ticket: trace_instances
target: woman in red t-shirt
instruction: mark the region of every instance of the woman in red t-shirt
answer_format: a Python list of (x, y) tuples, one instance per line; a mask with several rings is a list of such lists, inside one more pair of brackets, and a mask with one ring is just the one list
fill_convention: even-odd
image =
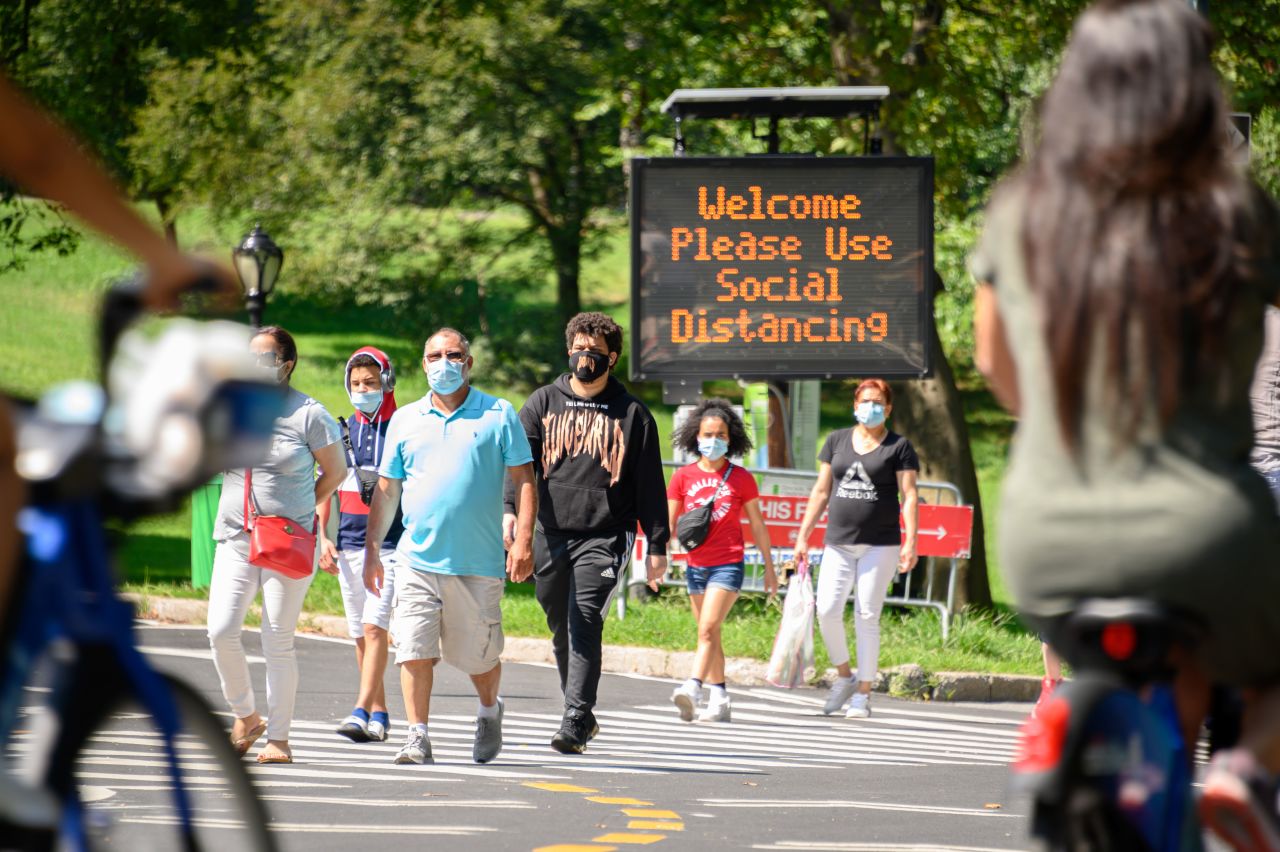
[(678, 517), (713, 500), (711, 525), (704, 542), (689, 552), (686, 575), (691, 606), (698, 625), (698, 644), (691, 677), (673, 692), (672, 699), (684, 721), (693, 721), (704, 683), (710, 688), (707, 706), (698, 717), (704, 721), (730, 721), (730, 700), (725, 687), (725, 659), (721, 642), (721, 625), (737, 599), (744, 577), (744, 540), (741, 519), (744, 512), (751, 526), (753, 539), (763, 556), (765, 590), (772, 595), (777, 589), (777, 579), (771, 556), (769, 537), (759, 506), (757, 485), (753, 477), (743, 468), (728, 461), (728, 456), (740, 457), (752, 448), (744, 426), (727, 399), (711, 398), (699, 404), (673, 437), (673, 446), (698, 455), (699, 460), (676, 471), (667, 490), (671, 530), (676, 530)]

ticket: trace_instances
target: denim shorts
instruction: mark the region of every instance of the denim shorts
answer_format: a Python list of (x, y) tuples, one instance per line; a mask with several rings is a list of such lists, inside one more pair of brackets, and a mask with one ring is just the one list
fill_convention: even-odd
[(739, 562), (731, 564), (707, 567), (698, 567), (688, 566), (685, 570), (688, 593), (692, 595), (700, 595), (705, 593), (708, 586), (713, 586), (735, 592), (740, 592), (744, 579), (744, 563)]

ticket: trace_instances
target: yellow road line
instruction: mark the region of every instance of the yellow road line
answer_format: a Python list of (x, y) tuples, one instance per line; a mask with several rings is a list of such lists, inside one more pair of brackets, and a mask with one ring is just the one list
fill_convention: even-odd
[(626, 797), (591, 796), (586, 799), (594, 803), (621, 805), (644, 806), (649, 806), (653, 804), (652, 802)]
[(633, 817), (642, 817), (680, 820), (680, 815), (674, 811), (659, 809), (637, 808), (623, 808), (623, 813), (628, 816)]
[(568, 784), (548, 782), (524, 782), (523, 785), (529, 787), (554, 792), (585, 793), (597, 793), (599, 790)]
[(684, 826), (683, 822), (678, 821), (674, 822), (670, 821), (652, 820), (631, 820), (628, 824), (628, 829), (656, 830), (663, 831), (683, 831)]
[(593, 838), (594, 842), (623, 844), (646, 845), (665, 840), (666, 834), (635, 834), (616, 832)]

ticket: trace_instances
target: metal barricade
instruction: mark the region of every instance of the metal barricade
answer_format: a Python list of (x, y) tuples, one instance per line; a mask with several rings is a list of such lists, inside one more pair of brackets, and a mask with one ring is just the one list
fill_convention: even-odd
[[(926, 607), (939, 612), (942, 628), (942, 641), (948, 640), (950, 622), (954, 612), (958, 560), (969, 556), (973, 517), (972, 507), (963, 504), (959, 488), (952, 483), (921, 481), (916, 484), (920, 499), (917, 538), (918, 565), (913, 571), (896, 579), (885, 601), (888, 605)], [(795, 539), (809, 491), (816, 480), (816, 472), (776, 469), (748, 469), (761, 485), (762, 512), (771, 536), (770, 548), (775, 566), (793, 558)], [(764, 594), (763, 563), (758, 547), (748, 545), (744, 555), (744, 594)], [(629, 587), (646, 584), (643, 537), (638, 536), (626, 588), (621, 590), (617, 602), (618, 618), (625, 618)], [(669, 550), (669, 568), (659, 585), (684, 588), (684, 552)], [(946, 571), (946, 591), (944, 600), (934, 599), (940, 571)], [(820, 571), (822, 548), (809, 549), (810, 563)], [(679, 468), (680, 463), (664, 462), (665, 467)], [(822, 520), (814, 532), (826, 527)]]

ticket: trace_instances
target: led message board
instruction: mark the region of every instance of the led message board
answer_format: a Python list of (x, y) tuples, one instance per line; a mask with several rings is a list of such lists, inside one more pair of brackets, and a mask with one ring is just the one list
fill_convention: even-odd
[(795, 379), (849, 376), (920, 376), (928, 373), (933, 250), (932, 159), (899, 157), (808, 157), (766, 156), (725, 158), (639, 158), (632, 161), (632, 294), (631, 377), (643, 380), (722, 377)]

